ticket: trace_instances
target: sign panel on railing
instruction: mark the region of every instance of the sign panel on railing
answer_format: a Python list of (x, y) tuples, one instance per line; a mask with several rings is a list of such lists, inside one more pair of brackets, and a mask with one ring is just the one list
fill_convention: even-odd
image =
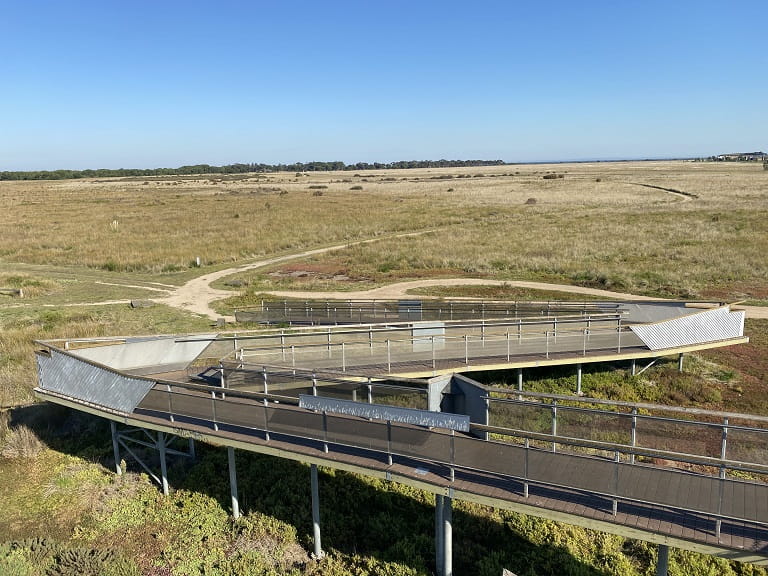
[(470, 416), (438, 412), (376, 404), (363, 403), (309, 395), (299, 395), (299, 406), (303, 408), (331, 413), (343, 414), (380, 420), (385, 420), (422, 426), (450, 429), (458, 431), (468, 432), (470, 428)]

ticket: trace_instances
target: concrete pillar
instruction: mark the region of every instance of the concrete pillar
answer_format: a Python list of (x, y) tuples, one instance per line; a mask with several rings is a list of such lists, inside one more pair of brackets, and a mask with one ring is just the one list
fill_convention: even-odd
[(162, 493), (167, 496), (169, 493), (169, 486), (167, 472), (166, 449), (166, 440), (164, 432), (158, 432), (157, 441), (158, 448), (160, 457), (161, 477)]
[(582, 366), (579, 362), (576, 366), (577, 371), (576, 378), (576, 396), (583, 396), (581, 389), (582, 385)]
[(110, 421), (114, 457), (115, 461), (115, 468), (117, 476), (122, 474), (121, 462), (117, 430), (117, 425), (115, 421)]
[(314, 552), (314, 556), (316, 560), (323, 558), (324, 554), (321, 545), (320, 520), (319, 503), (319, 493), (318, 472), (317, 465), (311, 464), (311, 499), (313, 526)]
[(237, 480), (235, 456), (235, 451), (233, 447), (227, 447), (228, 455), (228, 460), (230, 481), (232, 512), (235, 519), (239, 518), (240, 514), (238, 496)]
[(444, 576), (443, 569), (443, 560), (444, 554), (443, 550), (444, 538), (443, 522), (444, 508), (444, 496), (436, 493), (435, 500), (435, 552), (436, 570), (437, 576)]
[(453, 576), (452, 563), (452, 499), (446, 496), (444, 499), (443, 526), (443, 536), (444, 540), (443, 549), (443, 576)]
[(658, 547), (658, 554), (656, 576), (667, 576), (668, 572), (669, 552), (669, 548), (667, 545), (663, 545), (659, 544)]
[(684, 354), (682, 353), (680, 353), (678, 359), (678, 369), (679, 373), (682, 373), (683, 371), (683, 364)]

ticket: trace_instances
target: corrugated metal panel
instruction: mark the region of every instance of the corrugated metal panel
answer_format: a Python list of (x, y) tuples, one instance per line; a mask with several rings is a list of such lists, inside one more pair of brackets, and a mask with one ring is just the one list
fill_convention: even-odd
[(631, 330), (652, 350), (659, 350), (743, 337), (745, 312), (730, 312), (728, 306), (696, 313), (687, 316), (653, 324), (631, 326)]
[(423, 426), (450, 429), (467, 432), (470, 428), (470, 416), (396, 407), (378, 404), (369, 404), (309, 395), (299, 395), (299, 407), (315, 410), (381, 420), (386, 420)]
[(51, 350), (50, 357), (38, 355), (39, 387), (77, 399), (127, 413), (131, 413), (153, 386), (153, 381), (131, 378), (92, 365), (65, 354)]

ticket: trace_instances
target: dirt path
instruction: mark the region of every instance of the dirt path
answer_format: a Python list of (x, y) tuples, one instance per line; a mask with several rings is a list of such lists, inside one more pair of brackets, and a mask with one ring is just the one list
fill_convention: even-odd
[(385, 239), (398, 238), (421, 235), (433, 231), (427, 230), (418, 232), (401, 234), (347, 243), (305, 251), (295, 254), (280, 256), (210, 273), (191, 280), (174, 291), (168, 297), (155, 299), (156, 302), (206, 316), (214, 319), (222, 317), (210, 308), (210, 304), (215, 301), (234, 295), (231, 291), (212, 288), (211, 284), (220, 279), (238, 273), (268, 266), (274, 264), (291, 260), (298, 259), (342, 249), (351, 246), (366, 244)]
[[(660, 299), (649, 297), (578, 286), (525, 281), (505, 281), (485, 279), (459, 278), (417, 280), (398, 283), (363, 291), (314, 292), (310, 291), (268, 291), (264, 293), (283, 298), (343, 300), (355, 299), (396, 299), (406, 297), (412, 289), (436, 286), (472, 286), (489, 285), (494, 286), (505, 285), (519, 288), (554, 291), (632, 301), (647, 301)], [(189, 282), (164, 299), (156, 299), (156, 302), (183, 309), (215, 319), (221, 317), (209, 307), (212, 302), (232, 295), (231, 291), (214, 289), (209, 285), (214, 281), (236, 273), (255, 269), (277, 263), (309, 256), (339, 249), (351, 244), (344, 244), (261, 261), (204, 275)], [(743, 306), (750, 318), (768, 319), (768, 307)], [(232, 317), (224, 317), (228, 321), (234, 321)], [(369, 240), (357, 244), (375, 241)]]

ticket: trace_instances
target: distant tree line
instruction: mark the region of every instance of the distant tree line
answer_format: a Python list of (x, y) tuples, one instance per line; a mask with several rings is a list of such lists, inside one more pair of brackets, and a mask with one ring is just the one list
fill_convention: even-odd
[(285, 171), (290, 172), (336, 171), (356, 171), (386, 169), (458, 167), (504, 165), (503, 160), (442, 160), (417, 160), (382, 163), (377, 162), (371, 163), (363, 162), (348, 164), (338, 161), (283, 164), (238, 163), (221, 166), (214, 166), (206, 164), (190, 165), (173, 168), (139, 169), (100, 169), (37, 171), (0, 171), (0, 180), (51, 180), (110, 177), (191, 175), (261, 173)]

